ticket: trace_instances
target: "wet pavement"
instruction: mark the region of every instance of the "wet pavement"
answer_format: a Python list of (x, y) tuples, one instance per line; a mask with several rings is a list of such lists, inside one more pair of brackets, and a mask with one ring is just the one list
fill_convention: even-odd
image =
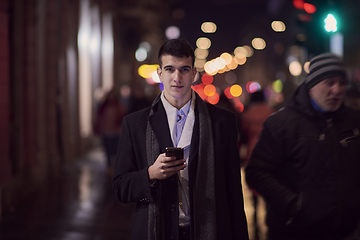
[(40, 189), (21, 201), (15, 211), (9, 213), (4, 213), (2, 224), (0, 226), (0, 239), (3, 240), (117, 240), (126, 240), (130, 238), (130, 228), (132, 213), (134, 208), (134, 204), (122, 204), (116, 201), (111, 192), (111, 181), (106, 168), (105, 161), (105, 157), (100, 149), (94, 149), (82, 159), (71, 165), (65, 167), (63, 177), (55, 181), (50, 181), (45, 184)]
[[(111, 187), (111, 180), (107, 171), (106, 166), (105, 156), (100, 147), (91, 151), (83, 158), (68, 166), (64, 166), (62, 179), (49, 181), (43, 185), (40, 189), (21, 201), (13, 212), (4, 212), (2, 222), (0, 225), (0, 240), (119, 240), (126, 240), (130, 239), (130, 235), (132, 215), (134, 208), (134, 204), (123, 204), (118, 202), (112, 194)], [(255, 239), (253, 219), (253, 209), (250, 192), (245, 183), (244, 188), (245, 211), (247, 215), (249, 226), (249, 234), (251, 239)], [(258, 212), (258, 220), (261, 232), (259, 240), (265, 239), (266, 227), (264, 223), (265, 210), (263, 201), (260, 200), (260, 206)]]

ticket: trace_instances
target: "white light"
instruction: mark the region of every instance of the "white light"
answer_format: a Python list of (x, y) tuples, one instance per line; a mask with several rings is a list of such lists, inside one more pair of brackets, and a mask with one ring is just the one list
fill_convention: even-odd
[(175, 26), (171, 26), (167, 28), (165, 32), (165, 34), (168, 39), (175, 39), (179, 38), (180, 34), (180, 31), (178, 27)]
[(144, 61), (147, 57), (147, 53), (146, 49), (142, 48), (138, 48), (136, 51), (135, 56), (137, 61), (140, 62)]
[(302, 71), (302, 67), (300, 63), (298, 61), (294, 61), (290, 63), (289, 68), (289, 72), (294, 76), (298, 76), (300, 75)]

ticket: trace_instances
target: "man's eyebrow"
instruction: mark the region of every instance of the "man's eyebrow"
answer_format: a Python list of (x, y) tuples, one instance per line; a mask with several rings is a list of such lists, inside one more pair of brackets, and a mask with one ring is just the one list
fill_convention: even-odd
[[(189, 65), (184, 65), (179, 68), (191, 68), (191, 66)], [(172, 67), (175, 68), (175, 67), (171, 65), (168, 65), (164, 66), (164, 68), (168, 67)]]

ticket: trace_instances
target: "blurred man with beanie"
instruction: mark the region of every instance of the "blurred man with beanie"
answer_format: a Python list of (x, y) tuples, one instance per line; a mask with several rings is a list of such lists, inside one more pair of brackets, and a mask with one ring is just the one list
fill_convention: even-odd
[(360, 214), (360, 113), (345, 107), (343, 103), (346, 86), (348, 81), (343, 61), (335, 55), (326, 53), (317, 56), (310, 61), (310, 72), (303, 83), (297, 89), (284, 108), (272, 115), (266, 120), (258, 142), (255, 147), (246, 170), (246, 176), (248, 184), (259, 192), (265, 199), (267, 203), (267, 222), (269, 229), (268, 240), (360, 240), (357, 230)]

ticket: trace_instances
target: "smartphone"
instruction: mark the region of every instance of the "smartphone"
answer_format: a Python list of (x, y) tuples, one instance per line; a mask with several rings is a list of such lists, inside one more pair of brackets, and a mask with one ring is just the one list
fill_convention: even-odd
[[(167, 147), (165, 153), (167, 157), (174, 156), (176, 157), (176, 160), (183, 159), (184, 157), (184, 152), (183, 148), (169, 147)], [(183, 165), (184, 164), (180, 164), (175, 166), (174, 167)]]

